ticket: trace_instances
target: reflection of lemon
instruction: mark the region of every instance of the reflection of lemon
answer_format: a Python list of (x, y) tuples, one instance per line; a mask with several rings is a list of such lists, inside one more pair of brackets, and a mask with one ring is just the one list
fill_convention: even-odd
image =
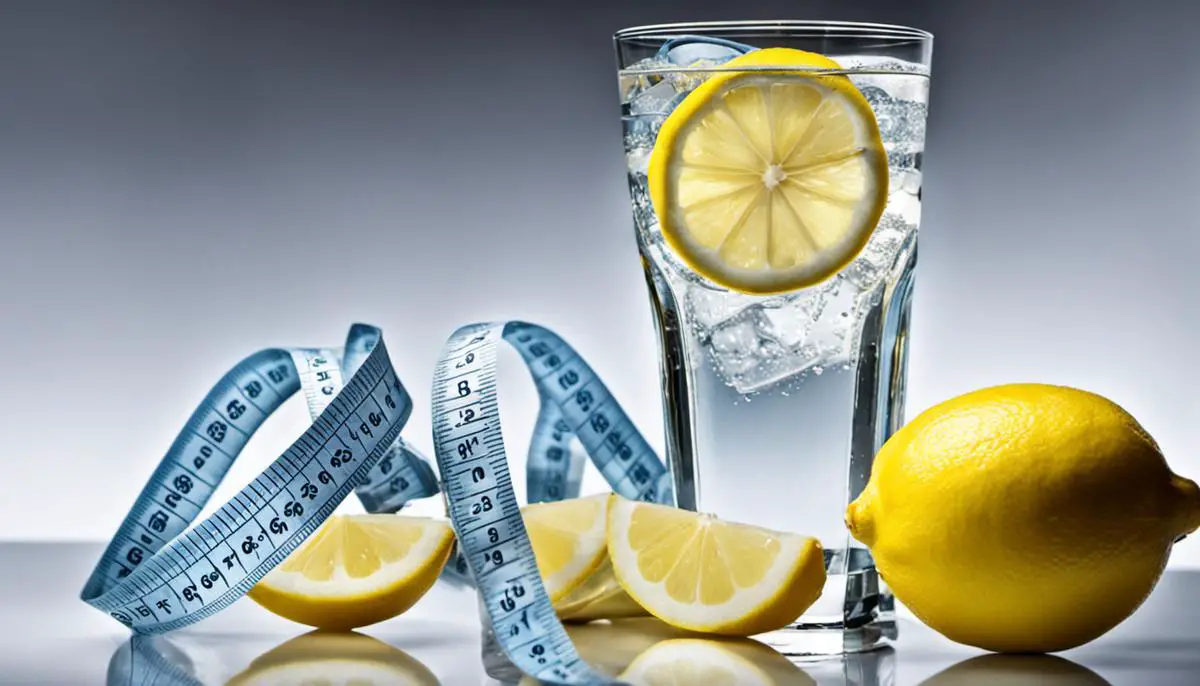
[(780, 71), (719, 72), (690, 93), (662, 124), (649, 164), (648, 186), (664, 237), (685, 262), (701, 274), (724, 287), (754, 293), (791, 291), (823, 281), (851, 262), (867, 243), (886, 206), (888, 177), (887, 160), (875, 119), (867, 101), (844, 75), (813, 73), (813, 69), (839, 69), (839, 65), (824, 56), (788, 48), (771, 48), (752, 52), (726, 63), (726, 68), (779, 66)]
[(690, 686), (700, 684), (708, 686), (809, 686), (817, 682), (777, 652), (762, 644), (748, 639), (714, 639), (685, 638), (664, 641), (655, 645), (637, 658), (621, 676), (621, 680), (635, 686)]
[(1056, 656), (1042, 655), (983, 655), (958, 663), (923, 682), (920, 686), (1024, 686), (1028, 684), (1037, 684), (1041, 686), (1111, 686), (1109, 682), (1091, 670), (1068, 660)]
[(250, 591), (249, 596), (274, 614), (318, 628), (346, 630), (383, 621), (406, 611), (432, 587), (450, 555), (454, 536), (448, 522), (392, 515), (333, 516), (312, 536)]
[[(669, 639), (695, 635), (666, 624), (654, 618), (644, 617), (610, 622), (600, 622), (588, 624), (570, 624), (566, 626), (567, 633), (582, 659), (598, 671), (609, 676), (620, 674), (641, 654), (656, 644)], [(520, 686), (537, 686), (538, 681), (525, 675), (520, 682)]]
[(1050, 652), (1078, 646), (1108, 631), (1135, 610), (1155, 585), (1175, 538), (1200, 526), (1200, 490), (1193, 481), (1173, 475), (1154, 441), (1130, 415), (1103, 397), (1071, 388), (1026, 384), (991, 388), (964, 395), (927, 410), (891, 438), (877, 455), (868, 486), (846, 513), (853, 535), (871, 548), (880, 571), (897, 596), (926, 623), (953, 640), (1000, 652)]
[(665, 506), (631, 501), (615, 496), (609, 513), (609, 552), (618, 581), (639, 604), (664, 621), (684, 629), (720, 634), (747, 635), (781, 628), (797, 618), (820, 596), (825, 580), (822, 546), (815, 539), (720, 521), (714, 517)]
[(288, 641), (254, 660), (248, 668), (230, 680), (226, 686), (290, 686), (296, 684), (311, 684), (357, 686), (437, 686), (440, 682), (425, 666), (399, 649), (367, 636), (355, 633), (333, 633), (313, 632)]
[(552, 502), (531, 504), (522, 509), (522, 515), (542, 578), (552, 602), (558, 603), (574, 591), (598, 570), (607, 558), (605, 539), (606, 513), (608, 493), (595, 496)]

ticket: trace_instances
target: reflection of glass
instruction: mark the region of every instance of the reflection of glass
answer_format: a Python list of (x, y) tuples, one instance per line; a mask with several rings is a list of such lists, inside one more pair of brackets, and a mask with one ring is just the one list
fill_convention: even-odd
[(158, 686), (204, 686), (223, 683), (227, 686), (288, 686), (296, 684), (353, 684), (357, 686), (389, 686), (397, 683), (415, 686), (440, 686), (437, 677), (420, 662), (394, 646), (361, 634), (312, 632), (292, 639), (255, 658), (247, 667), (228, 680), (217, 675), (218, 668), (205, 669), (185, 651), (164, 637), (135, 636), (119, 648), (109, 663), (107, 686), (128, 686), (132, 684), (154, 684)]
[[(843, 660), (827, 661), (802, 668), (764, 643), (751, 639), (706, 636), (680, 631), (652, 618), (635, 618), (610, 622), (567, 626), (567, 632), (583, 658), (600, 672), (634, 686), (657, 684), (728, 684), (740, 686), (817, 686), (824, 683), (863, 686), (893, 686), (892, 666), (894, 651), (886, 649), (845, 656)], [(505, 662), (497, 647), (484, 645), (484, 661), (489, 676), (508, 686), (534, 686), (537, 681), (520, 673), (509, 663)], [(818, 677), (814, 668), (828, 672), (829, 679)]]
[[(630, 28), (616, 34), (628, 172), (638, 244), (643, 260), (659, 337), (670, 458), (678, 505), (743, 522), (816, 536), (825, 548), (829, 580), (822, 597), (793, 628), (770, 637), (771, 644), (793, 653), (834, 653), (869, 648), (890, 633), (884, 622), (892, 615), (892, 596), (880, 583), (868, 551), (850, 538), (842, 519), (846, 506), (864, 486), (875, 452), (902, 420), (910, 294), (916, 254), (931, 35), (919, 30), (881, 25), (819, 22), (734, 22)], [(688, 266), (664, 240), (647, 183), (649, 162), (662, 122), (695, 88), (722, 69), (722, 63), (751, 48), (786, 47), (824, 54), (838, 62), (872, 108), (888, 155), (889, 192), (885, 211), (863, 252), (839, 273), (814, 287), (770, 295), (749, 295), (725, 289)], [(771, 66), (754, 78), (773, 87), (813, 76), (813, 69)], [(721, 222), (747, 216), (730, 214), (725, 193), (690, 204)], [(787, 164), (764, 159), (768, 173)]]
[(924, 681), (920, 686), (1007, 686), (1027, 683), (1042, 686), (1111, 686), (1110, 682), (1086, 667), (1057, 656), (1045, 655), (1008, 655), (988, 654), (960, 662)]
[(896, 651), (890, 647), (884, 646), (874, 650), (844, 654), (841, 660), (821, 659), (802, 663), (805, 670), (822, 686), (894, 686), (896, 682)]

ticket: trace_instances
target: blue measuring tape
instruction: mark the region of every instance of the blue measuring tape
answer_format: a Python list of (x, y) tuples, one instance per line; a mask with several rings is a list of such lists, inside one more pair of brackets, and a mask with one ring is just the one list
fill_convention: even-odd
[(555, 408), (539, 427), (558, 426), (563, 435), (529, 456), (530, 475), (543, 471), (563, 473), (552, 465), (563, 457), (560, 440), (573, 434), (614, 491), (626, 497), (656, 502), (672, 502), (669, 476), (662, 463), (590, 367), (565, 342), (545, 328), (521, 322), (470, 325), (460, 329), (449, 339), (435, 370), (432, 398), (435, 452), (450, 515), (463, 557), (476, 585), (498, 643), (516, 667), (544, 683), (571, 686), (615, 683), (588, 666), (579, 656), (558, 618), (543, 585), (514, 490), (502, 438), (497, 398), (495, 369), (497, 345), (503, 340), (515, 348), (529, 368), (545, 407)]
[[(236, 601), (316, 529), (352, 489), (359, 488), (365, 502), (386, 506), (435, 492), (432, 474), (416, 452), (396, 440), (411, 411), (411, 401), (392, 368), (378, 328), (357, 325), (350, 331), (343, 361), (336, 350), (268, 349), (247, 358), (223, 377), (195, 411), (149, 480), (83, 589), (82, 599), (139, 633), (162, 633), (199, 621)], [(251, 436), (283, 402), (303, 386), (315, 422), (259, 476), (199, 525), (190, 528)]]
[[(439, 487), (425, 458), (398, 436), (411, 411), (411, 400), (393, 371), (378, 328), (355, 324), (343, 349), (268, 349), (246, 359), (222, 378), (193, 414), (142, 491), (84, 588), (81, 598), (141, 634), (159, 634), (199, 621), (233, 603), (312, 534), (352, 490), (372, 512), (394, 512), (413, 499), (437, 494)], [(672, 503), (671, 481), (665, 467), (599, 378), (574, 350), (549, 330), (522, 322), (464, 327), (451, 338), (434, 380), (434, 437), (448, 511), (459, 535), (456, 570), (448, 566), (444, 578), (476, 586), (492, 617), (499, 641), (518, 667), (553, 684), (606, 683), (579, 679), (585, 672), (546, 596), (519, 512), (502, 444), (495, 388), (495, 344), (503, 339), (515, 347), (530, 370), (542, 402), (527, 460), (528, 492), (535, 502), (578, 497), (583, 458), (570, 449), (575, 438), (614, 490), (628, 498)], [(294, 444), (251, 483), (199, 525), (190, 528), (255, 430), (295, 391), (302, 390), (314, 423)]]

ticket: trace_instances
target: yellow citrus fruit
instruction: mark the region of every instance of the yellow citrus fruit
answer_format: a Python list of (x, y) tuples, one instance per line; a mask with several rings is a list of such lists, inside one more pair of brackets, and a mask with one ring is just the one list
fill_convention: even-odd
[(658, 643), (637, 657), (620, 678), (623, 682), (636, 686), (688, 686), (702, 684), (706, 686), (815, 686), (816, 681), (773, 649), (753, 640), (728, 638), (718, 640), (701, 638), (682, 638), (668, 640)]
[(247, 669), (232, 678), (225, 686), (290, 686), (296, 684), (353, 684), (357, 686), (437, 686), (439, 682), (435, 675), (421, 663), (400, 650), (379, 640), (357, 633), (327, 633), (317, 631), (294, 638), (255, 659)]
[(607, 556), (605, 535), (608, 493), (595, 496), (534, 504), (522, 508), (522, 515), (542, 578), (552, 602), (557, 606), (592, 576), (605, 563)]
[(849, 264), (866, 245), (885, 209), (888, 189), (887, 159), (874, 115), (867, 101), (846, 76), (819, 71), (840, 69), (837, 63), (822, 55), (786, 48), (770, 48), (752, 52), (726, 63), (723, 68), (749, 70), (719, 72), (687, 95), (662, 124), (649, 162), (647, 184), (664, 238), (683, 261), (705, 277), (727, 288), (750, 293), (785, 292), (822, 282)]
[(823, 550), (814, 538), (721, 521), (713, 516), (654, 504), (632, 501), (615, 496), (609, 510), (608, 548), (616, 578), (630, 596), (650, 613), (669, 624), (687, 630), (730, 635), (750, 635), (784, 627), (796, 619), (820, 596), (825, 580)]
[(1051, 652), (1072, 648), (1102, 635), (1132, 613), (1152, 590), (1163, 568), (1174, 540), (1200, 526), (1200, 490), (1193, 481), (1173, 475), (1154, 440), (1127, 412), (1102, 396), (1066, 387), (1026, 384), (990, 388), (963, 395), (927, 410), (893, 436), (877, 455), (868, 485), (845, 515), (853, 536), (871, 548), (879, 570), (893, 591), (920, 619), (952, 640), (997, 652)]
[(588, 622), (599, 619), (615, 619), (641, 617), (647, 617), (649, 613), (628, 595), (617, 580), (611, 563), (606, 554), (604, 562), (597, 570), (573, 591), (554, 605), (560, 619), (566, 622)]
[(348, 515), (332, 517), (299, 548), (251, 589), (249, 596), (271, 612), (300, 623), (323, 629), (347, 630), (376, 623), (397, 616), (415, 604), (434, 584), (451, 553), (454, 536), (448, 522), (422, 518), (391, 515)]

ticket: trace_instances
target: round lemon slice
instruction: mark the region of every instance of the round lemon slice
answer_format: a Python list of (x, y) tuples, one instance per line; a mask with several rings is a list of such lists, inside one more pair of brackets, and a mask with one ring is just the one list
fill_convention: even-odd
[(608, 548), (615, 575), (630, 596), (646, 610), (663, 621), (686, 630), (728, 635), (750, 635), (782, 628), (796, 619), (820, 596), (826, 579), (822, 546), (813, 538), (724, 522), (711, 515), (614, 497), (609, 511)]
[(552, 602), (557, 607), (603, 566), (607, 558), (605, 531), (609, 494), (534, 504), (522, 508), (522, 515), (542, 578)]
[(725, 64), (725, 68), (755, 67), (761, 70), (720, 72), (699, 86), (684, 99), (662, 124), (647, 168), (649, 191), (665, 240), (684, 262), (709, 280), (727, 288), (755, 294), (777, 293), (810, 286), (828, 279), (850, 263), (866, 245), (886, 206), (888, 187), (887, 159), (873, 112), (864, 97), (845, 76), (804, 70), (837, 70), (840, 65), (822, 55), (786, 48), (770, 48), (749, 53)]
[(269, 611), (297, 622), (322, 629), (347, 630), (372, 624), (397, 616), (411, 607), (432, 587), (451, 553), (454, 535), (448, 522), (422, 518), (391, 515), (349, 515), (332, 517), (299, 548), (251, 589), (249, 596)]

